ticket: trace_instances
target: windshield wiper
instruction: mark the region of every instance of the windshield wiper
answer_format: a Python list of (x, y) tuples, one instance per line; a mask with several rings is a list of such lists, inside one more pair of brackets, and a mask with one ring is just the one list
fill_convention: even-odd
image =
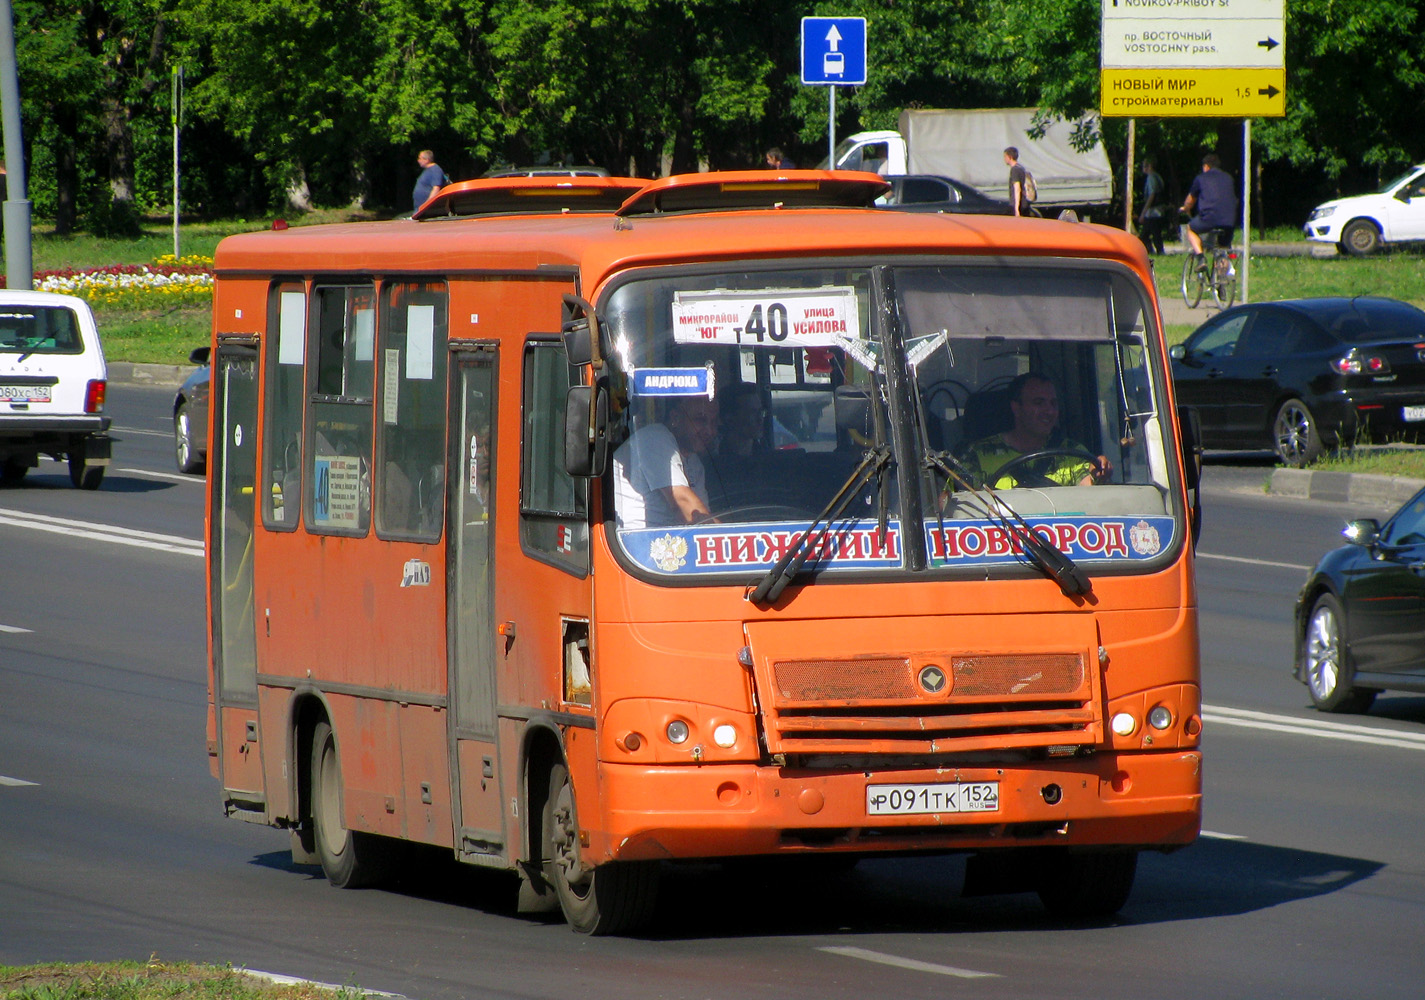
[[(892, 459), (892, 450), (888, 444), (878, 444), (865, 452), (860, 463), (815, 520), (798, 534), (786, 551), (767, 572), (747, 598), (754, 603), (774, 603), (789, 584), (800, 572), (810, 555), (820, 549), (822, 542), (864, 484), (874, 477), (881, 481), (883, 471)], [(888, 518), (883, 486), (881, 490), (882, 500), (878, 514), (879, 529), (884, 538)], [(806, 544), (819, 525), (823, 525), (813, 544)]]
[[(976, 487), (969, 476), (949, 453), (926, 450), (925, 467), (941, 470), (948, 481), (952, 480), (975, 496), (978, 508), (1020, 542), (1021, 549), (1031, 562), (1058, 585), (1066, 597), (1083, 596), (1091, 591), (1091, 581), (1070, 557), (1044, 539), (990, 486)], [(937, 511), (939, 526), (943, 536), (943, 516)], [(988, 501), (980, 495), (981, 491), (989, 494)]]
[[(948, 452), (931, 450), (923, 404), (919, 391), (914, 391), (915, 405), (912, 409), (924, 456), (923, 465), (928, 470), (938, 470), (944, 474), (948, 486), (952, 480), (971, 494), (980, 510), (1020, 543), (1020, 549), (1032, 563), (1059, 586), (1066, 597), (1083, 596), (1091, 591), (1091, 581), (1070, 557), (1046, 541), (988, 484), (977, 487), (968, 471)], [(936, 502), (937, 529), (944, 535), (943, 511)]]

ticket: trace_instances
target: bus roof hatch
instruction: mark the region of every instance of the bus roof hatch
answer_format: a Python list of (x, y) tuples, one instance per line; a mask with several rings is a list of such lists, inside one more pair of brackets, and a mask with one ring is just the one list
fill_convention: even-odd
[(624, 202), (617, 214), (627, 216), (679, 212), (701, 212), (772, 208), (815, 207), (871, 207), (877, 198), (891, 188), (889, 182), (874, 173), (849, 171), (793, 170), (781, 171), (747, 170), (677, 175), (650, 182)]
[(478, 179), (452, 183), (442, 188), (413, 214), (412, 218), (419, 220), (456, 216), (582, 213), (613, 212), (632, 195), (647, 185), (648, 181), (636, 178), (592, 176), (542, 175)]

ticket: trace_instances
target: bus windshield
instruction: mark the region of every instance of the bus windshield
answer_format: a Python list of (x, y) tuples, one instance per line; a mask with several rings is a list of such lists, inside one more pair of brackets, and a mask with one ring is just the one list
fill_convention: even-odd
[(1167, 553), (1182, 536), (1170, 488), (1161, 387), (1151, 374), (1147, 295), (1126, 271), (1099, 263), (914, 262), (639, 277), (615, 287), (603, 307), (613, 400), (611, 525), (628, 560), (656, 577), (766, 570), (821, 517), (810, 567), (818, 572), (1012, 570), (1029, 565), (1019, 532), (1005, 528), (1006, 510), (1076, 562), (1111, 572)]

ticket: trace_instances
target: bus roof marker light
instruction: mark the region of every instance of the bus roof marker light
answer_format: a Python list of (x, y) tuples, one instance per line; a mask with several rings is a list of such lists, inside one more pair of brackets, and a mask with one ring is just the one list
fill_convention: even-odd
[(1132, 714), (1121, 712), (1113, 717), (1111, 725), (1114, 733), (1121, 737), (1131, 736), (1137, 730), (1137, 721)]

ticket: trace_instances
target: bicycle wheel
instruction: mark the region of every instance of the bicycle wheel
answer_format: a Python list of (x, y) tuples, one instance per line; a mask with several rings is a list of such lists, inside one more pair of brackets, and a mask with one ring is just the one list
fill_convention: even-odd
[(1181, 290), (1183, 298), (1188, 308), (1196, 308), (1200, 302), (1203, 294), (1204, 276), (1202, 272), (1203, 256), (1189, 251), (1184, 261), (1181, 284)]
[(1214, 299), (1220, 309), (1225, 309), (1231, 306), (1235, 298), (1237, 278), (1230, 250), (1216, 250), (1213, 255), (1211, 287)]

